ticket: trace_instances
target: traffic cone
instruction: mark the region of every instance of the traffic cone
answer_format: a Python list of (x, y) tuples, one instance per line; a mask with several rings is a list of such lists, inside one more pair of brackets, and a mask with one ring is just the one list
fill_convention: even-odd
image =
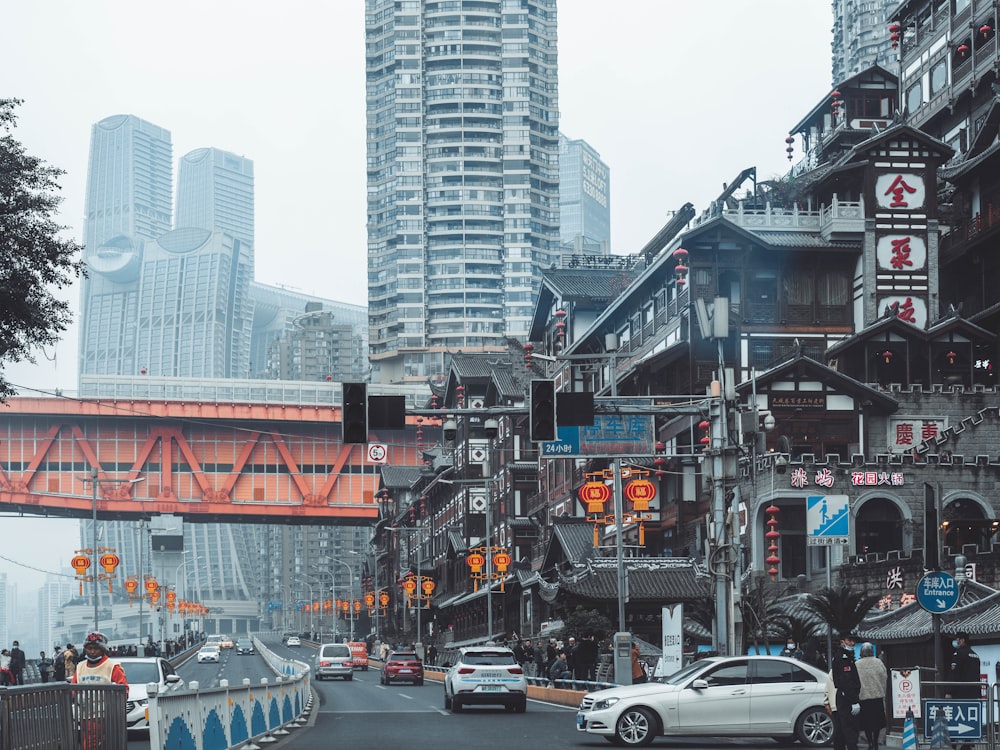
[(930, 746), (930, 750), (951, 750), (952, 746), (951, 740), (949, 736), (947, 720), (943, 710), (938, 710), (934, 717)]
[(902, 734), (902, 739), (901, 750), (917, 750), (916, 731), (915, 733), (914, 716), (912, 710), (908, 710), (904, 722)]

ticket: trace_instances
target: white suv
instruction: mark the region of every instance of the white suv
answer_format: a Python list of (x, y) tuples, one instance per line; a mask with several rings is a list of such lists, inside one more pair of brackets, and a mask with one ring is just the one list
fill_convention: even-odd
[(444, 707), (456, 713), (461, 711), (464, 705), (503, 705), (508, 711), (525, 712), (527, 704), (527, 680), (511, 649), (490, 644), (478, 647), (462, 648), (454, 664), (444, 676)]

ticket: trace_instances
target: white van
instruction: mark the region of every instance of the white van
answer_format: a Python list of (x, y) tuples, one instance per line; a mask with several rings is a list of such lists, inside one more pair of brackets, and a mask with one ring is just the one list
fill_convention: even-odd
[(345, 643), (328, 643), (320, 646), (315, 657), (315, 676), (318, 681), (330, 677), (341, 677), (349, 682), (353, 677), (353, 656), (349, 645)]

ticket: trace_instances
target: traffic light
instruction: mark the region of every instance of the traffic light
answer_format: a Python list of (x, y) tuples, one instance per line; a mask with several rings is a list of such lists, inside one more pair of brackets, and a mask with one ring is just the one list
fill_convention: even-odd
[(530, 411), (529, 434), (530, 440), (534, 442), (556, 440), (556, 401), (555, 384), (553, 380), (532, 379), (530, 385), (529, 413)]
[(344, 382), (343, 387), (342, 414), (343, 434), (343, 442), (349, 444), (363, 444), (368, 442), (367, 387), (365, 383), (352, 383)]

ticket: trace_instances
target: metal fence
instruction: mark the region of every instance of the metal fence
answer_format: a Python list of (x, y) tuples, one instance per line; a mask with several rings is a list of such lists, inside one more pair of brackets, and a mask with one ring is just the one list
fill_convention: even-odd
[(59, 682), (0, 688), (0, 750), (127, 750), (126, 698), (128, 689), (122, 685), (75, 685)]

